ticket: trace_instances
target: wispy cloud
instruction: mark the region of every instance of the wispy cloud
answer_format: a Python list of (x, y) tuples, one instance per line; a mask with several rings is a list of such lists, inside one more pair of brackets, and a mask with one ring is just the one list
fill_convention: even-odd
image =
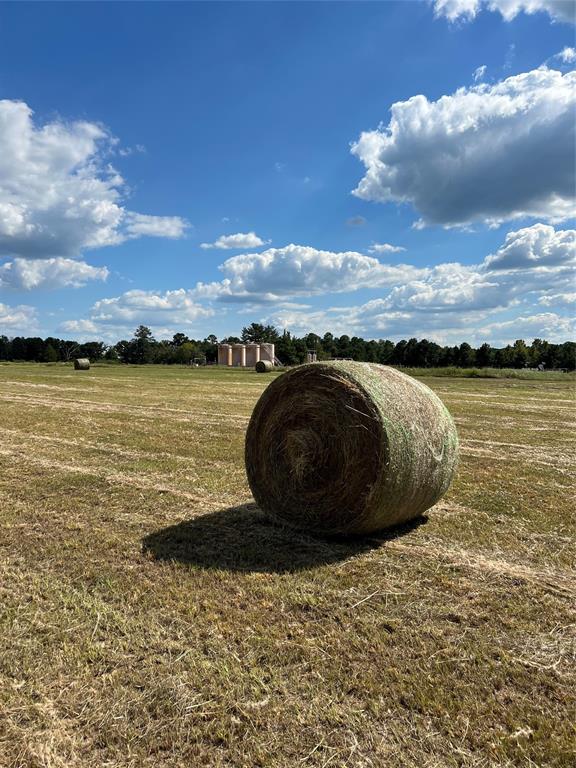
[(358, 215), (353, 217), (348, 218), (346, 222), (347, 225), (353, 227), (360, 227), (366, 225), (367, 219), (363, 216)]
[(471, 21), (482, 11), (498, 12), (505, 21), (512, 21), (519, 13), (533, 14), (539, 12), (547, 13), (552, 20), (562, 22), (574, 23), (575, 15), (575, 6), (572, 0), (432, 0), (436, 17), (444, 16), (451, 21)]
[(398, 253), (406, 251), (406, 248), (401, 246), (397, 246), (387, 243), (375, 243), (367, 249), (371, 253), (379, 254), (390, 253)]
[(483, 80), (486, 72), (487, 71), (487, 67), (486, 65), (482, 65), (478, 67), (474, 70), (473, 77), (474, 82), (479, 82)]

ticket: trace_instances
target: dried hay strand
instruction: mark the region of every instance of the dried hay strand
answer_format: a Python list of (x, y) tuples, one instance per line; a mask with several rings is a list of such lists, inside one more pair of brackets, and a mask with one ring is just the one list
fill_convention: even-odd
[(267, 360), (260, 360), (255, 364), (255, 368), (256, 372), (262, 373), (271, 371), (274, 367), (274, 365), (271, 361)]
[(87, 358), (79, 358), (74, 360), (74, 370), (90, 370), (90, 360)]
[(368, 533), (413, 519), (435, 504), (448, 489), (458, 461), (458, 437), (452, 417), (440, 399), (425, 385), (395, 369), (374, 364), (343, 361), (303, 365), (275, 379), (266, 389), (256, 405), (247, 430), (245, 452), (247, 477), (256, 502), (271, 518), (297, 528), (322, 534)]

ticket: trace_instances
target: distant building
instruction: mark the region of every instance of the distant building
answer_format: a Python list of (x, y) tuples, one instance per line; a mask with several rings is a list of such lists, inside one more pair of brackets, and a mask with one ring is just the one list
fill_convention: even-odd
[(275, 345), (272, 343), (260, 343), (244, 344), (238, 343), (236, 344), (218, 344), (218, 364), (223, 366), (232, 367), (254, 367), (256, 363), (263, 359), (275, 364)]

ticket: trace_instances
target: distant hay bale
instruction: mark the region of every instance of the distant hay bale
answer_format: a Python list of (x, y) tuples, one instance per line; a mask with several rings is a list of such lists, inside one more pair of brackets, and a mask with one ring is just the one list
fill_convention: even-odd
[(275, 365), (271, 361), (267, 360), (259, 360), (255, 365), (255, 370), (260, 373), (272, 371)]
[(74, 370), (90, 370), (90, 360), (87, 358), (79, 358), (74, 360)]
[(449, 487), (458, 460), (458, 437), (452, 417), (439, 398), (424, 384), (392, 368), (373, 364), (344, 361), (300, 366), (273, 380), (257, 403), (248, 427), (245, 449), (246, 471), (253, 495), (260, 508), (271, 517), (294, 527), (325, 534), (367, 533), (413, 519), (435, 504)]

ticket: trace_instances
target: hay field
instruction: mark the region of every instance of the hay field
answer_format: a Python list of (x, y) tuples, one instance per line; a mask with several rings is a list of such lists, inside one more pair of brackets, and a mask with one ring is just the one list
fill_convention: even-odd
[(271, 767), (573, 766), (575, 761), (576, 659), (574, 473), (574, 382), (425, 378), (455, 415), (462, 442), (462, 465), (450, 493), (423, 522), (386, 536), (350, 541), (324, 541), (286, 533), (268, 523), (252, 505), (243, 471), (243, 435), (251, 409), (270, 377), (245, 371), (110, 366), (77, 373), (62, 365), (0, 365), (0, 765), (44, 768), (172, 766)]

